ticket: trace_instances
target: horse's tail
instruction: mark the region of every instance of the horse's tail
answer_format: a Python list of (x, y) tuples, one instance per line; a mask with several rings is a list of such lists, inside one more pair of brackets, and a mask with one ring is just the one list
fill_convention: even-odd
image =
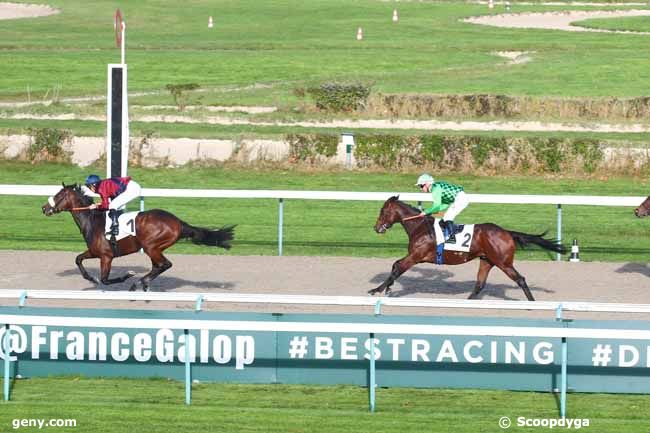
[(230, 241), (234, 240), (234, 225), (221, 227), (220, 229), (212, 230), (192, 226), (182, 221), (182, 227), (181, 238), (190, 238), (193, 243), (221, 247), (225, 249), (230, 249), (231, 247)]
[(544, 232), (538, 235), (534, 235), (513, 231), (507, 231), (513, 238), (517, 245), (524, 247), (529, 244), (535, 244), (547, 250), (548, 250), (563, 254), (566, 253), (566, 249), (564, 245), (559, 244), (554, 240), (544, 238), (547, 232)]

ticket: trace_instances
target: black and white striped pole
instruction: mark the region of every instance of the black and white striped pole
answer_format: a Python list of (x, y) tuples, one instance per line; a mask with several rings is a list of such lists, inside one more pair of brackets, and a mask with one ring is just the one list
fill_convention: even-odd
[(571, 249), (571, 253), (569, 261), (572, 262), (580, 262), (579, 253), (579, 248), (577, 240), (578, 239), (574, 239), (573, 242)]

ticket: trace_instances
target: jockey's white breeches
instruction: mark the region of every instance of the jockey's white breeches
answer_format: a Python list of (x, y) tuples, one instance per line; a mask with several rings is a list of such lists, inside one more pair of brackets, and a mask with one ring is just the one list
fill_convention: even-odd
[(110, 201), (109, 205), (109, 209), (123, 210), (127, 203), (141, 195), (141, 187), (136, 181), (130, 180), (126, 187), (125, 191), (117, 196), (116, 198)]
[(468, 206), (469, 202), (466, 194), (462, 191), (457, 194), (457, 195), (454, 201), (447, 210), (444, 215), (443, 220), (446, 221), (451, 221), (455, 220), (456, 216), (461, 212)]

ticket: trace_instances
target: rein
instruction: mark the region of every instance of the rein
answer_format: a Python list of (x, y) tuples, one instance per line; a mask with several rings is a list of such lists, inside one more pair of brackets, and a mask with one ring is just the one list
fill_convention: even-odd
[(402, 219), (403, 222), (406, 221), (412, 220), (417, 218), (421, 218), (420, 214), (418, 214), (413, 216), (407, 217)]

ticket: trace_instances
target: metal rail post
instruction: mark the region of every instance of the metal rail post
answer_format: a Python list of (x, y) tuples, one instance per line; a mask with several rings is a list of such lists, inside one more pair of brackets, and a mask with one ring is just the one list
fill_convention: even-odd
[(184, 329), (185, 345), (185, 401), (186, 405), (191, 405), (191, 367), (190, 362), (189, 337), (189, 333), (188, 329)]
[[(140, 196), (140, 212), (144, 212), (145, 208), (144, 201), (144, 196)], [(142, 248), (139, 250), (140, 254), (143, 254), (144, 252)]]
[(278, 255), (282, 257), (283, 251), (283, 207), (284, 207), (282, 198), (280, 198), (279, 201), (279, 209), (278, 232)]
[(375, 398), (376, 376), (375, 349), (374, 333), (370, 333), (370, 367), (369, 390), (369, 406), (370, 412), (374, 413), (375, 409)]
[[(568, 345), (566, 337), (562, 337), (561, 371), (560, 398), (560, 414), (562, 418), (566, 417), (567, 382), (568, 382), (567, 372), (568, 358)], [(556, 312), (556, 321), (562, 321), (563, 305), (561, 302), (557, 307)], [(565, 321), (564, 326), (565, 328), (567, 326)]]
[[(370, 358), (369, 391), (369, 408), (371, 412), (375, 412), (376, 390), (376, 371), (375, 350), (374, 333), (370, 333)], [(375, 316), (381, 315), (381, 299), (377, 299), (374, 309)]]
[(567, 379), (568, 348), (567, 339), (566, 337), (562, 337), (562, 353), (561, 376), (561, 387), (560, 410), (560, 414), (562, 418), (566, 417)]
[(10, 380), (10, 357), (11, 353), (10, 346), (10, 329), (9, 324), (5, 324), (5, 331), (3, 340), (4, 362), (4, 379), (3, 383), (4, 393), (4, 400), (7, 401), (9, 400)]
[[(561, 204), (557, 204), (557, 243), (561, 245), (562, 237), (562, 208)], [(556, 261), (561, 261), (561, 254), (557, 253), (556, 257)]]
[(19, 307), (24, 307), (27, 297), (28, 296), (27, 291), (22, 291), (19, 298)]

